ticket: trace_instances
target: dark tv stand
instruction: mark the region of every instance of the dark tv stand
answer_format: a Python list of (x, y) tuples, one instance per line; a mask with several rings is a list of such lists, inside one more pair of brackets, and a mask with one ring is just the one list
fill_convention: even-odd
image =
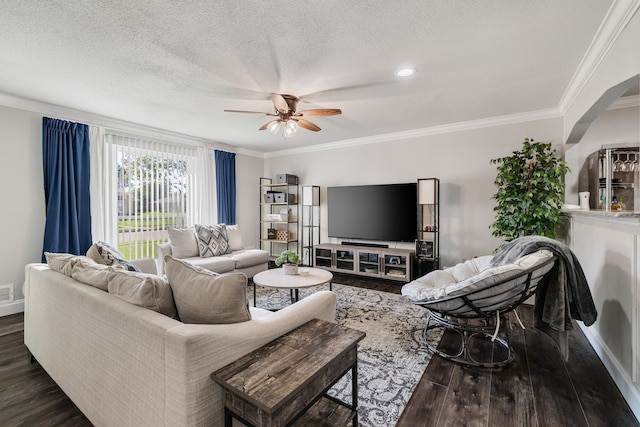
[(371, 243), (361, 242), (343, 242), (340, 244), (344, 245), (353, 246), (366, 247), (385, 248), (389, 248), (388, 244)]
[(314, 267), (331, 271), (392, 280), (406, 283), (412, 280), (415, 255), (415, 249), (401, 249), (375, 246), (364, 244), (345, 244), (321, 244), (314, 246)]

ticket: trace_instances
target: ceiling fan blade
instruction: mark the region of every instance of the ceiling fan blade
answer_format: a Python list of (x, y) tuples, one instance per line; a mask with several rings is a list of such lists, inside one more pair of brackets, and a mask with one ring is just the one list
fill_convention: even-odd
[(275, 107), (280, 113), (285, 114), (289, 113), (290, 111), (289, 105), (285, 99), (281, 94), (271, 93), (272, 101)]
[(271, 123), (281, 121), (278, 119), (276, 120), (272, 120), (266, 123), (258, 129), (261, 130), (266, 130), (269, 126)]
[(297, 122), (300, 126), (308, 130), (310, 130), (316, 132), (321, 130), (321, 128), (309, 121), (303, 119), (295, 118), (296, 119), (291, 119)]
[(300, 111), (294, 114), (296, 117), (303, 116), (307, 117), (320, 116), (330, 116), (339, 115), (343, 113), (340, 109), (310, 109), (306, 110)]
[(253, 111), (235, 110), (223, 110), (226, 112), (238, 113), (257, 114), (271, 116), (278, 116), (275, 114), (271, 113), (257, 112)]

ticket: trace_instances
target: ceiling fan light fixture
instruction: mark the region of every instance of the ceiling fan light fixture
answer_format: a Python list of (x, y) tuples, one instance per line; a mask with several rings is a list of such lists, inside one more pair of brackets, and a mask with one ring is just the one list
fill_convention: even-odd
[(293, 95), (272, 93), (271, 96), (274, 109), (274, 113), (266, 113), (254, 111), (234, 110), (223, 110), (226, 112), (256, 114), (278, 117), (262, 125), (259, 129), (260, 131), (267, 130), (274, 135), (281, 135), (286, 139), (294, 136), (301, 127), (310, 131), (317, 132), (321, 130), (317, 125), (306, 119), (306, 117), (322, 117), (333, 116), (342, 114), (342, 110), (335, 108), (320, 108), (297, 111), (297, 105), (299, 98)]
[(284, 129), (284, 134), (285, 138), (294, 136), (297, 132), (299, 128), (299, 125), (293, 120), (289, 120), (285, 122)]
[(414, 74), (415, 73), (415, 69), (407, 67), (408, 68), (404, 68), (398, 69), (395, 73), (395, 75), (398, 77), (408, 77)]
[(297, 122), (294, 120), (288, 120), (286, 123), (287, 128), (289, 131), (294, 133), (298, 131), (299, 130), (299, 126)]
[(281, 122), (278, 120), (274, 120), (268, 125), (267, 130), (271, 133), (275, 135), (277, 135), (279, 132), (280, 134)]

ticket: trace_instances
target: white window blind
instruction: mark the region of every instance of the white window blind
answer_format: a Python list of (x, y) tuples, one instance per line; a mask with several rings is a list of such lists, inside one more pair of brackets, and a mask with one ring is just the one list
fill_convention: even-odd
[(111, 214), (105, 216), (105, 220), (116, 221), (110, 229), (117, 233), (117, 247), (127, 260), (150, 256), (155, 258), (157, 245), (167, 240), (169, 227), (184, 227), (193, 226), (197, 221), (198, 211), (197, 198), (197, 179), (198, 171), (197, 148), (105, 132), (105, 178), (111, 188), (106, 191), (106, 197), (117, 202), (104, 204)]

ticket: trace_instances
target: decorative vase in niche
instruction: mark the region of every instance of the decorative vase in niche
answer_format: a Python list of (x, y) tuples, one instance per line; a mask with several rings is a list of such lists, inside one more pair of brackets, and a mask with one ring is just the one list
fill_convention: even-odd
[(579, 192), (579, 204), (580, 208), (584, 210), (588, 210), (590, 208), (589, 201), (590, 196), (590, 192), (586, 191), (588, 192)]
[(284, 263), (283, 266), (283, 270), (284, 274), (291, 275), (296, 275), (299, 273), (298, 270), (298, 265), (294, 263)]

